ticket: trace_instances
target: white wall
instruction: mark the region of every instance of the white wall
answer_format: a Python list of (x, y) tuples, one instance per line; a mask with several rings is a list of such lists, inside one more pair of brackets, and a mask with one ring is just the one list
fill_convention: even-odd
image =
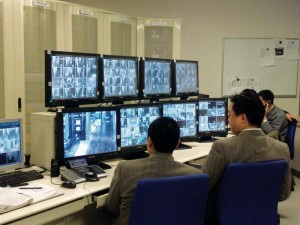
[[(213, 97), (219, 97), (221, 93), (222, 67), (222, 42), (224, 38), (300, 38), (300, 0), (227, 0), (225, 1), (215, 0), (141, 0), (67, 0), (65, 1), (86, 5), (92, 5), (99, 8), (123, 13), (131, 16), (152, 17), (166, 17), (181, 18), (182, 22), (181, 47), (181, 59), (193, 59), (199, 61), (200, 85), (200, 92), (209, 94)], [(276, 104), (294, 114), (299, 114), (299, 93), (297, 98), (292, 98), (276, 99)], [(299, 92), (299, 73), (300, 70), (298, 66), (298, 94)], [(277, 90), (272, 90), (275, 94)]]

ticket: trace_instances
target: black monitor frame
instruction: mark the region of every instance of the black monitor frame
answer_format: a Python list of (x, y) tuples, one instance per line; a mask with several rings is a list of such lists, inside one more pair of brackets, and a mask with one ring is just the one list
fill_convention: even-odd
[[(139, 88), (140, 98), (143, 99), (149, 99), (153, 101), (158, 101), (159, 99), (166, 98), (171, 98), (172, 96), (172, 71), (171, 66), (172, 60), (168, 59), (150, 58), (140, 58), (139, 65)], [(168, 78), (169, 86), (168, 88), (169, 90), (163, 93), (146, 93), (145, 90), (146, 85), (145, 72), (146, 63), (148, 63), (149, 62), (168, 63), (169, 63), (169, 76)], [(151, 84), (148, 86), (156, 86)], [(165, 82), (166, 81), (162, 80), (161, 82)], [(160, 78), (163, 79), (164, 79), (165, 78)]]
[[(80, 105), (92, 104), (96, 104), (100, 102), (100, 81), (99, 77), (100, 61), (100, 54), (86, 53), (71, 52), (61, 51), (57, 51), (45, 50), (45, 107), (54, 107), (58, 106), (71, 107), (77, 107)], [(74, 97), (66, 98), (62, 97), (62, 98), (58, 97), (56, 98), (52, 96), (54, 91), (53, 84), (54, 84), (52, 74), (54, 74), (52, 64), (53, 57), (57, 56), (66, 57), (79, 57), (86, 58), (90, 57), (96, 59), (96, 65), (95, 72), (92, 71), (92, 73), (95, 73), (95, 77), (96, 81), (94, 82), (90, 81), (90, 83), (94, 83), (95, 85), (93, 92), (95, 96), (87, 97), (88, 96), (80, 97)], [(62, 89), (57, 91), (64, 92), (64, 88), (61, 88)], [(74, 85), (76, 85), (76, 81), (73, 80)], [(77, 74), (77, 69), (76, 71), (74, 67), (75, 74)], [(95, 79), (92, 76), (91, 79)], [(76, 90), (76, 87), (73, 88)], [(83, 80), (80, 82), (84, 82)]]
[[(61, 165), (65, 165), (67, 162), (67, 160), (71, 160), (81, 158), (85, 158), (89, 164), (101, 164), (101, 160), (105, 160), (110, 159), (117, 158), (119, 157), (120, 135), (120, 129), (119, 131), (120, 123), (118, 119), (119, 117), (119, 112), (118, 107), (110, 106), (112, 107), (86, 107), (74, 108), (58, 109), (56, 119), (56, 157), (60, 162)], [(90, 112), (88, 113), (99, 112), (104, 112), (106, 111), (114, 111), (116, 116), (115, 120), (116, 132), (116, 139), (114, 140), (116, 143), (116, 149), (110, 152), (98, 153), (83, 155), (71, 157), (64, 157), (65, 152), (64, 145), (64, 114), (71, 113), (85, 113)]]
[[(172, 80), (172, 93), (173, 97), (179, 97), (183, 100), (188, 98), (190, 96), (198, 96), (199, 94), (199, 82), (198, 65), (198, 61), (186, 60), (173, 60), (172, 63), (172, 75), (173, 73)], [(182, 83), (178, 81), (178, 78), (177, 69), (179, 65), (180, 64), (187, 64), (185, 65), (191, 64), (196, 66), (196, 77), (195, 77), (190, 80), (185, 79), (188, 83), (192, 85), (196, 85), (196, 90), (191, 91), (185, 90), (187, 91), (182, 91), (178, 89), (178, 85)]]
[[(107, 102), (112, 102), (118, 104), (122, 104), (124, 101), (137, 100), (139, 99), (138, 86), (138, 57), (132, 56), (127, 56), (107, 55), (103, 55), (101, 58), (101, 66), (100, 75), (101, 85), (102, 101)], [(135, 71), (133, 67), (132, 69), (128, 68), (128, 71), (122, 71), (125, 72), (130, 73), (131, 70), (134, 71), (133, 85), (135, 86), (133, 91), (135, 92), (133, 93), (127, 94), (127, 95), (123, 93), (116, 95), (110, 94), (112, 95), (107, 95), (106, 92), (105, 88), (109, 85), (105, 76), (105, 60), (120, 60), (133, 61), (135, 66)], [(123, 77), (123, 79), (127, 79), (127, 85), (133, 79), (129, 77)], [(121, 76), (121, 64), (119, 69), (120, 69), (119, 73), (120, 73), (119, 81), (121, 82), (122, 77)], [(110, 86), (113, 87), (112, 83), (115, 82), (112, 78), (110, 81)], [(111, 68), (112, 71), (115, 68)], [(122, 89), (119, 90), (122, 92)], [(128, 87), (129, 85), (125, 86)]]
[[(225, 137), (228, 135), (228, 128), (227, 130), (228, 124), (228, 99), (226, 98), (200, 98), (202, 99), (198, 99), (198, 115), (199, 119), (198, 130), (199, 141), (202, 141), (211, 140), (212, 136)], [(201, 112), (202, 108), (200, 102), (215, 102), (219, 101), (223, 102), (224, 113), (220, 112), (222, 115), (219, 119), (223, 118), (225, 120), (224, 123), (224, 129), (218, 130), (200, 130), (200, 129), (202, 123), (201, 114), (206, 112), (205, 111)], [(214, 120), (213, 118), (214, 116), (210, 117)], [(216, 121), (219, 118), (215, 118)], [(208, 117), (207, 120), (209, 119)]]

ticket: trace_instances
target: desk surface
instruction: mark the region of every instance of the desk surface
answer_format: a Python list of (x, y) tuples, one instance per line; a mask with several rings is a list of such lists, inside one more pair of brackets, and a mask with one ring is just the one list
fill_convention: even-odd
[[(5, 213), (0, 215), (0, 224), (4, 224), (23, 219), (25, 219), (32, 216), (36, 216), (35, 220), (37, 223), (39, 218), (43, 218), (45, 223), (60, 218), (59, 216), (65, 216), (66, 213), (70, 214), (84, 208), (88, 204), (92, 204), (92, 195), (100, 191), (109, 189), (112, 177), (119, 160), (105, 162), (112, 166), (112, 168), (106, 171), (109, 175), (97, 182), (86, 182), (78, 184), (75, 189), (70, 189), (62, 188), (58, 185), (51, 184), (51, 180), (50, 176), (45, 175), (44, 179), (37, 180), (33, 182), (35, 182), (44, 184), (52, 186), (59, 189), (63, 192), (63, 195), (38, 203), (31, 205), (12, 211)], [(187, 162), (196, 159), (205, 157), (209, 153), (212, 143), (202, 143), (192, 142), (187, 144), (193, 149), (179, 150), (174, 151), (173, 155), (176, 161), (183, 162)], [(57, 214), (55, 218), (50, 211), (62, 206), (66, 207), (64, 214)], [(61, 182), (60, 178), (52, 178), (52, 183), (60, 184)], [(65, 211), (68, 210), (67, 205), (72, 204), (69, 212)], [(47, 221), (47, 212), (51, 213), (51, 216), (48, 215), (50, 221)], [(24, 222), (20, 222), (20, 224), (25, 224)], [(18, 225), (18, 222), (14, 223)]]

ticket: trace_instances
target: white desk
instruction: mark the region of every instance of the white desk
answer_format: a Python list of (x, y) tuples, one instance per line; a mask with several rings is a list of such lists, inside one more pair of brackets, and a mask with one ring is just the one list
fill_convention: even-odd
[[(23, 225), (33, 225), (44, 224), (66, 216), (79, 211), (83, 210), (85, 206), (93, 203), (93, 194), (105, 190), (109, 189), (111, 181), (115, 168), (119, 161), (115, 160), (116, 161), (105, 162), (112, 166), (112, 169), (106, 170), (109, 176), (105, 178), (101, 178), (101, 180), (97, 182), (78, 183), (76, 189), (68, 189), (62, 188), (58, 185), (51, 184), (50, 176), (47, 176), (43, 179), (34, 181), (49, 185), (62, 189), (63, 195), (35, 204), (31, 205), (12, 211), (0, 215), (0, 224)], [(176, 161), (183, 162), (187, 162), (196, 159), (205, 157), (209, 153), (212, 143), (200, 143), (192, 142), (187, 144), (193, 147), (191, 149), (174, 151), (173, 155)], [(52, 178), (53, 183), (61, 183), (60, 178)]]

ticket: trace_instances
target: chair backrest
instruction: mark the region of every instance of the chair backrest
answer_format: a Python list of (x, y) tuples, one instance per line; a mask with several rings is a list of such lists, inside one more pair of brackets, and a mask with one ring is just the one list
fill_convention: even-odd
[(288, 129), (286, 137), (286, 143), (288, 144), (290, 151), (290, 156), (292, 160), (294, 157), (294, 142), (296, 129), (297, 125), (297, 121), (295, 120), (293, 120), (288, 122)]
[(278, 219), (277, 212), (279, 195), (288, 164), (286, 160), (279, 160), (273, 161), (251, 163), (233, 163), (228, 165), (218, 188), (216, 205), (219, 224), (220, 225), (278, 225)]
[(168, 225), (166, 224), (175, 225), (201, 225), (203, 224), (209, 185), (209, 178), (207, 174), (199, 174), (195, 175), (179, 176), (163, 178), (150, 178), (141, 180), (138, 182), (133, 202), (128, 225)]

